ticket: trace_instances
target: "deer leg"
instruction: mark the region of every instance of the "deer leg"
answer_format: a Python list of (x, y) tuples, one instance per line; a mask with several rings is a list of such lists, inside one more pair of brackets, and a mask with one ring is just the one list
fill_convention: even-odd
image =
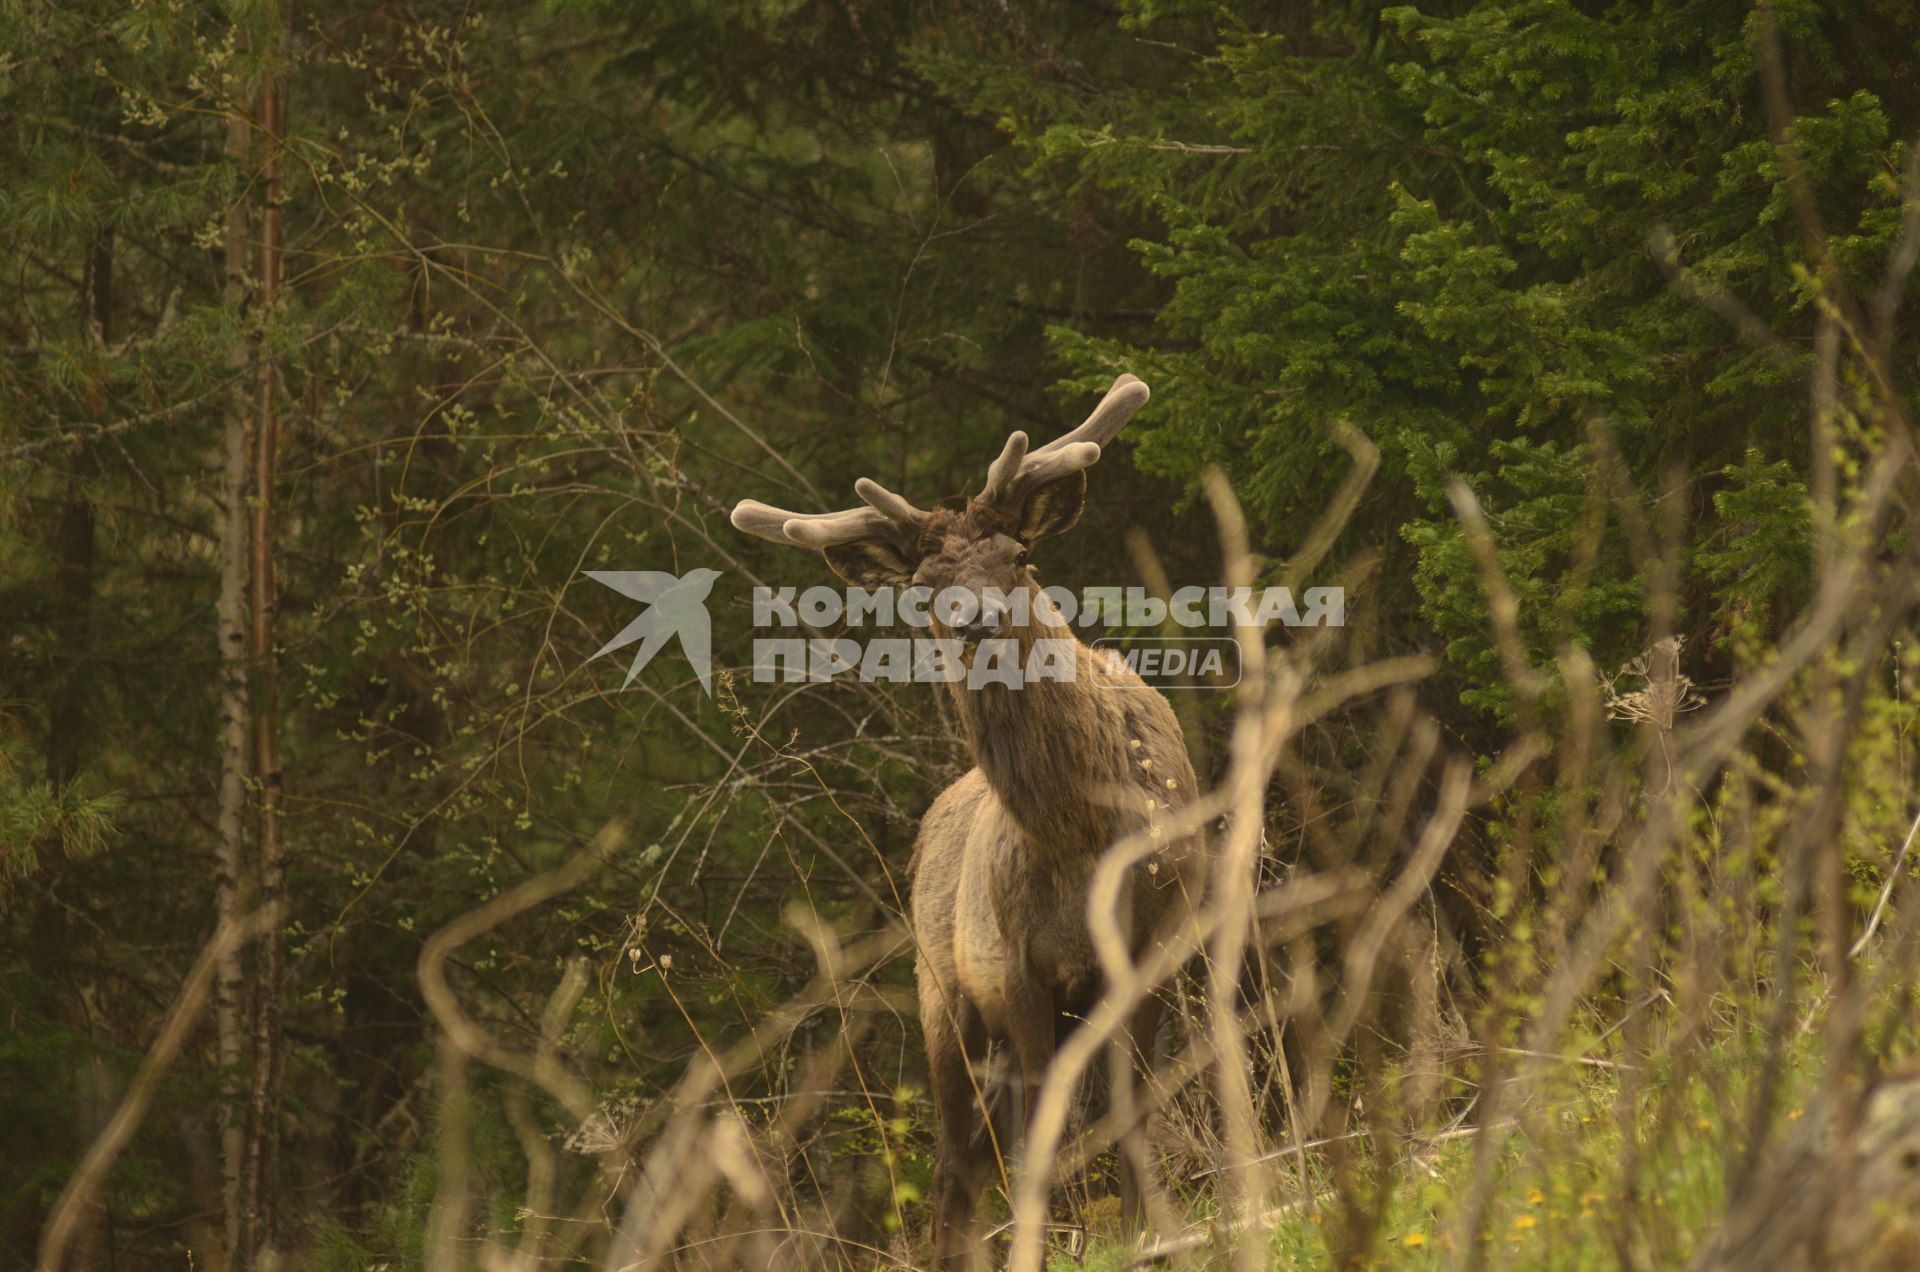
[(978, 1244), (973, 1220), (977, 1200), (991, 1159), (991, 1141), (983, 1132), (984, 1114), (969, 1060), (984, 1051), (984, 1030), (976, 1009), (960, 994), (944, 995), (936, 991), (922, 994), (921, 1018), (936, 1118), (935, 1162), (932, 1184), (932, 1235), (936, 1266), (945, 1269), (970, 1267)]
[(1021, 1098), (1019, 1123), (1024, 1141), (1026, 1129), (1037, 1111), (1039, 1093), (1056, 1047), (1056, 1011), (1051, 989), (1037, 977), (1009, 977), (1005, 995), (1007, 1031), (1017, 1060)]
[(1152, 1079), (1155, 1043), (1164, 1007), (1158, 996), (1150, 996), (1134, 1010), (1110, 1054), (1110, 1111), (1119, 1127), (1116, 1156), (1123, 1213), (1137, 1226), (1149, 1225), (1158, 1215), (1161, 1199), (1148, 1136), (1148, 1121), (1140, 1106), (1144, 1080)]

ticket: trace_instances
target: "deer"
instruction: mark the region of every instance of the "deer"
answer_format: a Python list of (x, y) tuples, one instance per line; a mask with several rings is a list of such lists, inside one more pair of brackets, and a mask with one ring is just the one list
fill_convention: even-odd
[[(970, 1267), (980, 1248), (975, 1213), (980, 1194), (1032, 1110), (1056, 1048), (1106, 989), (1090, 931), (1089, 896), (1094, 869), (1111, 845), (1134, 833), (1152, 834), (1198, 794), (1185, 739), (1171, 704), (1128, 665), (1082, 642), (1043, 593), (1030, 554), (1039, 542), (1072, 529), (1082, 513), (1089, 469), (1149, 397), (1148, 386), (1122, 374), (1081, 426), (1032, 451), (1025, 432), (1012, 431), (979, 492), (959, 506), (923, 510), (865, 476), (853, 483), (863, 507), (806, 515), (743, 499), (730, 513), (735, 528), (775, 543), (818, 551), (841, 580), (865, 589), (920, 587), (945, 600), (928, 611), (934, 636), (958, 643), (964, 661), (997, 640), (1022, 664), (1035, 641), (1069, 641), (1072, 674), (1009, 684), (995, 678), (947, 680), (975, 767), (939, 793), (921, 820), (908, 870), (920, 1021), (936, 1123), (930, 1233), (939, 1267)], [(1117, 917), (1134, 962), (1197, 909), (1209, 870), (1202, 836), (1168, 834), (1166, 845), (1130, 868)], [(1132, 1057), (1111, 1067), (1111, 1107), (1136, 1109), (1137, 1082), (1148, 1075), (1164, 1005), (1150, 994), (1114, 1041)], [(1118, 1172), (1123, 1214), (1142, 1227), (1155, 1189), (1142, 1121), (1121, 1128)], [(988, 1058), (1010, 1051), (1012, 1080), (993, 1080)]]

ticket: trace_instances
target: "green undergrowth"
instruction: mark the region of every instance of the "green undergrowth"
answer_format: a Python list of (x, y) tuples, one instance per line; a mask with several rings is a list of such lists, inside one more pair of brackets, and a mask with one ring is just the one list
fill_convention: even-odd
[[(1728, 1176), (1741, 1160), (1760, 1058), (1751, 1049), (1727, 1047), (1694, 1059), (1685, 1077), (1661, 1060), (1638, 1072), (1580, 1064), (1578, 1077), (1543, 1084), (1521, 1121), (1504, 1135), (1478, 1235), (1492, 1265), (1531, 1269), (1577, 1269), (1618, 1266), (1624, 1257), (1637, 1266), (1680, 1267), (1721, 1219)], [(1469, 1134), (1423, 1147), (1410, 1137), (1390, 1169), (1337, 1186), (1328, 1160), (1310, 1156), (1308, 1172), (1317, 1200), (1312, 1208), (1283, 1198), (1301, 1191), (1289, 1159), (1272, 1179), (1281, 1197), (1267, 1237), (1271, 1268), (1425, 1269), (1447, 1266), (1457, 1248), (1459, 1217), (1473, 1193), (1479, 1145)], [(1139, 1265), (1141, 1246), (1115, 1237), (1094, 1238), (1079, 1258), (1063, 1251), (1048, 1265), (1057, 1272), (1076, 1267), (1111, 1272)], [(1775, 1135), (1786, 1135), (1805, 1114), (1800, 1093), (1808, 1084), (1806, 1058), (1795, 1056), (1775, 1112)], [(1190, 1267), (1225, 1267), (1233, 1261), (1227, 1242), (1218, 1235), (1185, 1257)], [(1190, 1199), (1190, 1230), (1217, 1225), (1217, 1198), (1210, 1195)]]

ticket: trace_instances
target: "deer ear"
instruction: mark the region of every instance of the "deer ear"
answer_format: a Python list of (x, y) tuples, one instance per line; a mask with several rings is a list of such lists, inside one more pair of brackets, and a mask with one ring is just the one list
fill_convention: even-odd
[(1023, 543), (1030, 545), (1043, 538), (1065, 532), (1075, 524), (1081, 515), (1087, 483), (1085, 470), (1077, 470), (1037, 488), (1028, 499), (1022, 511), (1018, 536)]
[(827, 547), (823, 554), (833, 571), (846, 582), (870, 590), (886, 587), (905, 587), (911, 583), (914, 565), (901, 551), (888, 542), (878, 539), (862, 539)]

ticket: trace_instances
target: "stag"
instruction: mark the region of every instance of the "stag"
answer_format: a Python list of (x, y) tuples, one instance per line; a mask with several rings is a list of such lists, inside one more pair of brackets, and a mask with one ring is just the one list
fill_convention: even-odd
[[(940, 794), (922, 820), (909, 870), (920, 1018), (937, 1121), (932, 1207), (934, 1248), (941, 1266), (967, 1265), (978, 1248), (974, 1214), (980, 1192), (1024, 1119), (1008, 1107), (1015, 1098), (1029, 1114), (1057, 1045), (1097, 1001), (1105, 986), (1090, 934), (1088, 898), (1095, 866), (1109, 847), (1132, 833), (1161, 834), (1161, 823), (1195, 797), (1195, 778), (1178, 722), (1167, 701), (1127, 666), (1082, 644), (1043, 594), (1028, 555), (1039, 541), (1072, 528), (1082, 512), (1089, 468), (1150, 395), (1145, 383), (1123, 374), (1081, 426), (1031, 453), (1024, 432), (1012, 432), (979, 493), (957, 508), (922, 509), (864, 477), (854, 484), (864, 508), (800, 515), (746, 499), (731, 514), (735, 527), (773, 542), (820, 551), (841, 579), (865, 588), (922, 586), (942, 600), (929, 611), (935, 636), (961, 642), (964, 662), (993, 640), (1022, 667), (1035, 641), (1054, 639), (1072, 652), (1072, 675), (1008, 683), (963, 677), (949, 682), (976, 766)], [(1165, 846), (1133, 868), (1116, 916), (1135, 960), (1197, 906), (1207, 870), (1200, 840), (1168, 833)], [(1115, 1041), (1132, 1059), (1112, 1066), (1111, 1106), (1134, 1109), (1137, 1079), (1148, 1070), (1163, 1005), (1149, 996)], [(1137, 1223), (1144, 1221), (1153, 1178), (1139, 1118), (1122, 1130), (1118, 1161), (1123, 1210)], [(997, 1083), (986, 1076), (988, 1055), (1009, 1048), (1017, 1082)]]

